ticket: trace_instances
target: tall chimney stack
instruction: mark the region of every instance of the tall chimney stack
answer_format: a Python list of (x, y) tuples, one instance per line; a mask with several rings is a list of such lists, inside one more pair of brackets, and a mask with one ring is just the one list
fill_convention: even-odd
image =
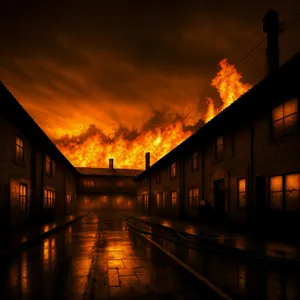
[(114, 168), (114, 164), (113, 166), (114, 162), (113, 158), (110, 158), (109, 161), (109, 169), (113, 169)]
[(148, 169), (150, 166), (150, 152), (146, 152), (145, 155), (145, 169)]
[(266, 77), (273, 73), (279, 66), (279, 19), (278, 12), (274, 10), (270, 9), (267, 13), (263, 19), (263, 29), (267, 36), (266, 59)]

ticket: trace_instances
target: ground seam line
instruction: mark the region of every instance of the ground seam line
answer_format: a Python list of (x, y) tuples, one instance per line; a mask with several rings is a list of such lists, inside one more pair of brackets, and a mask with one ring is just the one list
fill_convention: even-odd
[(189, 272), (195, 276), (201, 281), (208, 287), (211, 289), (222, 298), (226, 300), (233, 300), (233, 299), (219, 288), (204, 277), (194, 270), (184, 262), (178, 258), (170, 252), (165, 249), (146, 235), (142, 233), (140, 233), (140, 235), (157, 247), (171, 258), (174, 260), (183, 267)]

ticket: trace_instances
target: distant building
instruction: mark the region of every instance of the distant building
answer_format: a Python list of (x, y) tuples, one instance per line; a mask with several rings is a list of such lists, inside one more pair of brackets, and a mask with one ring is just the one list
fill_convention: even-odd
[(109, 168), (91, 168), (85, 167), (77, 168), (80, 174), (77, 185), (78, 200), (82, 205), (83, 208), (87, 208), (91, 207), (92, 209), (99, 208), (129, 209), (133, 209), (136, 202), (136, 186), (133, 179), (144, 170), (130, 169), (115, 169), (113, 163), (113, 159), (109, 159)]
[(36, 220), (48, 220), (62, 216), (76, 211), (76, 177), (80, 174), (57, 148), (7, 89), (1, 81), (0, 83), (0, 97), (1, 101), (0, 118), (0, 228), (14, 227), (23, 225)]
[(298, 228), (300, 213), (300, 133), (299, 128), (300, 64), (300, 52), (278, 68), (278, 14), (270, 10), (264, 19), (264, 29), (267, 34), (267, 73), (264, 79), (181, 144), (136, 177), (138, 203), (141, 210), (158, 215), (201, 219), (207, 217), (209, 212), (212, 212), (211, 218), (230, 221), (241, 224), (253, 224), (278, 230), (284, 227)]

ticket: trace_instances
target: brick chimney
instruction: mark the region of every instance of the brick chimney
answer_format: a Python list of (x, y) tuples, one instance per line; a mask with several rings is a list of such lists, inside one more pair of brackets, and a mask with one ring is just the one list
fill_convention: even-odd
[(145, 169), (148, 169), (150, 166), (150, 152), (146, 152), (145, 155)]
[(109, 169), (113, 169), (114, 167), (114, 162), (113, 158), (110, 158), (109, 161)]
[(278, 12), (274, 10), (270, 9), (267, 13), (263, 19), (263, 29), (267, 36), (266, 59), (266, 77), (273, 73), (279, 66), (279, 19)]

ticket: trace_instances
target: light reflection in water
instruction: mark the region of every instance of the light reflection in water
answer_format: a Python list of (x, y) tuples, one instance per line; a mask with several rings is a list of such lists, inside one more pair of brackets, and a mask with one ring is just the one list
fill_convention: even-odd
[(49, 271), (52, 267), (54, 262), (55, 262), (56, 256), (55, 238), (48, 238), (50, 239), (45, 239), (43, 243), (43, 263), (45, 271)]
[(72, 242), (72, 227), (70, 226), (69, 225), (68, 232), (66, 235), (66, 242), (67, 244), (71, 244)]
[(21, 293), (24, 294), (29, 292), (29, 288), (28, 271), (28, 262), (27, 253), (25, 252), (22, 253), (21, 270)]
[(235, 244), (236, 248), (243, 250), (245, 250), (247, 246), (246, 240), (245, 237), (239, 237), (235, 240)]
[(171, 223), (169, 221), (165, 220), (164, 219), (161, 223), (161, 225), (168, 227), (171, 227)]
[(243, 265), (239, 265), (238, 270), (238, 288), (240, 293), (244, 293), (246, 288), (246, 266)]
[(225, 237), (222, 233), (220, 236), (219, 234), (219, 242), (220, 244), (224, 244), (225, 242)]
[(196, 228), (193, 226), (189, 226), (187, 228), (186, 226), (185, 232), (187, 233), (194, 234), (198, 233), (196, 231)]
[(43, 231), (45, 232), (49, 231), (50, 227), (49, 229), (49, 225), (45, 225)]
[(298, 257), (297, 256), (297, 250), (295, 247), (287, 245), (281, 244), (282, 243), (268, 242), (270, 243), (266, 243), (266, 254), (273, 257), (281, 257), (290, 259)]

